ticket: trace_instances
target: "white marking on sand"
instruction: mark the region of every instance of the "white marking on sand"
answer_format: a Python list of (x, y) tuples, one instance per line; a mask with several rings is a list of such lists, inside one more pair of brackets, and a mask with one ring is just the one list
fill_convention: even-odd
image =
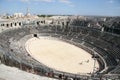
[[(93, 70), (94, 60), (90, 54), (82, 49), (68, 43), (64, 42), (60, 40), (55, 39), (50, 37), (41, 37), (39, 38), (33, 38), (27, 41), (25, 45), (26, 47), (26, 49), (31, 56), (40, 62), (49, 67), (57, 70), (66, 72), (78, 74), (81, 73), (91, 73)], [(97, 61), (96, 64), (96, 68), (99, 68), (99, 65)]]

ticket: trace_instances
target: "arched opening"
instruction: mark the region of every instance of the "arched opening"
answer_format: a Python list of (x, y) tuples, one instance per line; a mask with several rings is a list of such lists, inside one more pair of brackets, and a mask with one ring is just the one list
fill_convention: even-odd
[(44, 21), (41, 21), (41, 23), (44, 23)]
[(37, 22), (37, 25), (39, 25), (39, 22)]
[(7, 27), (9, 27), (9, 24), (6, 24)]
[(15, 23), (15, 26), (17, 26), (17, 23)]
[(37, 37), (37, 34), (32, 35), (35, 37)]
[(10, 25), (12, 28), (12, 23)]
[(21, 22), (19, 22), (19, 26), (21, 26)]

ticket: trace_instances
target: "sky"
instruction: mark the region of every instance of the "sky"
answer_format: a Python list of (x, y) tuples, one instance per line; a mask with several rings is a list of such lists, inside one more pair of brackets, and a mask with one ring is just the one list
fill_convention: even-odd
[(19, 13), (23, 13), (25, 14), (27, 10), (28, 7), (30, 12), (32, 14), (47, 14), (64, 15), (87, 15), (104, 16), (120, 16), (120, 0), (0, 0), (0, 14), (8, 13), (10, 14), (17, 13), (21, 12)]

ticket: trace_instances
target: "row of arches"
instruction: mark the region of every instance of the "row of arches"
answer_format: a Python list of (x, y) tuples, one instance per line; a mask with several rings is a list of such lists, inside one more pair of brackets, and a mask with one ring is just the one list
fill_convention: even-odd
[(11, 22), (7, 23), (8, 22), (0, 24), (1, 27), (11, 27), (18, 26), (22, 26), (22, 22), (15, 22), (11, 23), (13, 22), (9, 23)]

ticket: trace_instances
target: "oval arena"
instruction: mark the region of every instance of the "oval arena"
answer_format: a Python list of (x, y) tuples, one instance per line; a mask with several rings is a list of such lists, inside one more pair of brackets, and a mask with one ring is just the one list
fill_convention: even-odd
[[(91, 73), (93, 72), (94, 64), (94, 58), (93, 60), (92, 55), (82, 49), (68, 43), (64, 42), (61, 40), (55, 39), (57, 38), (47, 37), (42, 36), (37, 38), (32, 38), (26, 42), (26, 49), (31, 56), (37, 60), (45, 65), (47, 65), (47, 66), (56, 70), (77, 74), (82, 73)], [(98, 68), (99, 70), (99, 67), (97, 61), (95, 66), (97, 70)]]

